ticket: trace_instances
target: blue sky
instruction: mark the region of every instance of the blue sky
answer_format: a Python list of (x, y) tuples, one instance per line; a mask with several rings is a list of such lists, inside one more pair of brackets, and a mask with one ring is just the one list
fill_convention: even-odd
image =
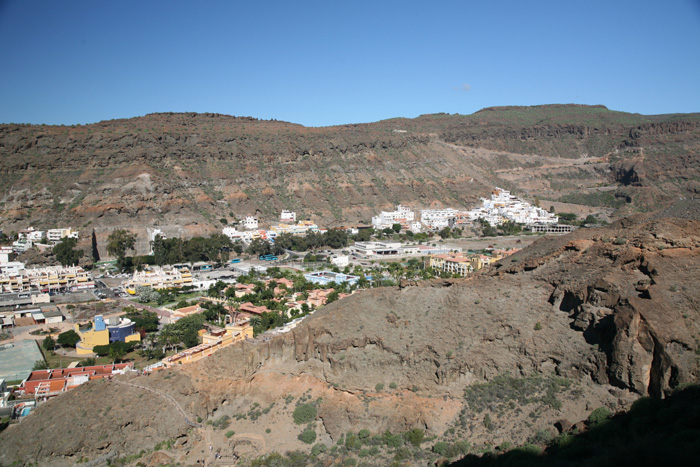
[(438, 112), (469, 114), (487, 106), (562, 103), (603, 104), (614, 110), (650, 114), (700, 111), (700, 0), (643, 1), (438, 1), (259, 1), (62, 1), (0, 0), (0, 123), (74, 124), (137, 116), (160, 111), (212, 112), (289, 121), (311, 126), (366, 122)]

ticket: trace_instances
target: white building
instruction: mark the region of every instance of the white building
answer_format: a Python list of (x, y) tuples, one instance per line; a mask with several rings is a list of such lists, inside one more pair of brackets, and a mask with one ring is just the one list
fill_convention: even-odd
[(557, 217), (544, 209), (532, 205), (514, 196), (508, 191), (497, 187), (493, 192), (490, 199), (482, 199), (482, 206), (471, 210), (467, 213), (472, 220), (483, 219), (493, 226), (499, 225), (506, 221), (527, 225), (551, 225), (559, 223)]
[(401, 242), (357, 242), (351, 247), (355, 255), (366, 257), (373, 256), (382, 256), (399, 255), (401, 252)]
[(77, 239), (79, 235), (79, 231), (74, 230), (71, 227), (65, 228), (52, 229), (48, 230), (46, 236), (48, 241), (55, 244), (61, 241), (65, 237)]
[(415, 214), (409, 207), (397, 205), (397, 210), (388, 212), (383, 210), (379, 215), (372, 218), (372, 224), (375, 230), (381, 230), (385, 228), (390, 228), (397, 223), (402, 224), (402, 228), (409, 228), (409, 223), (415, 220)]
[(241, 241), (243, 240), (243, 232), (238, 231), (235, 227), (226, 227), (222, 229), (222, 233), (230, 238), (232, 242)]
[(248, 216), (244, 219), (243, 224), (245, 228), (250, 230), (255, 229), (257, 229), (259, 223), (257, 218), (253, 216)]
[(11, 248), (13, 247), (4, 246), (0, 248), (0, 265), (10, 262), (10, 257), (14, 252), (15, 251)]
[(444, 208), (446, 209), (432, 210), (431, 209), (425, 210), (421, 210), (421, 222), (433, 229), (441, 229), (448, 226), (450, 219), (454, 218), (458, 212), (458, 211), (452, 208)]
[(340, 268), (343, 268), (349, 265), (349, 256), (345, 255), (334, 255), (330, 260), (331, 264), (332, 264)]
[(296, 212), (291, 211), (287, 210), (282, 210), (280, 217), (280, 221), (283, 222), (296, 222)]
[(18, 275), (22, 270), (26, 269), (25, 263), (21, 262), (15, 262), (4, 262), (0, 263), (0, 274), (14, 275)]
[(167, 238), (165, 234), (163, 233), (161, 229), (155, 228), (153, 229), (149, 229), (150, 233), (150, 239), (149, 243), (150, 247), (150, 251), (149, 254), (154, 254), (153, 246), (155, 239), (159, 236), (163, 239)]
[(36, 230), (32, 227), (27, 228), (29, 229), (23, 229), (18, 232), (18, 240), (24, 240), (30, 242), (37, 242), (41, 241), (45, 233), (44, 231)]

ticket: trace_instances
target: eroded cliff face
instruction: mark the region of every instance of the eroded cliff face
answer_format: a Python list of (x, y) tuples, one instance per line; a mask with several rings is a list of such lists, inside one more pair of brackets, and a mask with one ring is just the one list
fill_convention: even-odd
[[(58, 223), (95, 228), (100, 242), (115, 228), (129, 228), (148, 239), (147, 228), (158, 227), (170, 236), (190, 236), (218, 231), (217, 222), (256, 213), (267, 223), (276, 222), (280, 209), (291, 209), (328, 226), (369, 221), (372, 215), (399, 202), (419, 208), (448, 206), (470, 207), (495, 186), (509, 186), (521, 195), (556, 201), (566, 194), (580, 195), (607, 184), (618, 200), (632, 208), (648, 209), (675, 196), (693, 195), (698, 189), (700, 134), (696, 116), (638, 116), (587, 106), (543, 106), (523, 108), (487, 109), (472, 115), (428, 115), (413, 119), (395, 119), (369, 124), (310, 129), (294, 124), (212, 114), (158, 114), (75, 127), (0, 125), (0, 212), (3, 230), (11, 231), (31, 225), (49, 229)], [(148, 248), (146, 239), (139, 245), (139, 252)]]
[(700, 313), (695, 285), (700, 277), (700, 223), (694, 220), (663, 218), (638, 225), (574, 234), (579, 237), (537, 259), (529, 258), (524, 265), (504, 265), (500, 273), (514, 273), (529, 269), (534, 276), (549, 281), (555, 288), (548, 300), (554, 307), (569, 314), (572, 328), (581, 332), (586, 341), (604, 353), (605, 358), (597, 360), (597, 371), (590, 373), (596, 381), (613, 385), (643, 395), (662, 397), (670, 392), (682, 381), (696, 381), (700, 374), (695, 354), (700, 336)]

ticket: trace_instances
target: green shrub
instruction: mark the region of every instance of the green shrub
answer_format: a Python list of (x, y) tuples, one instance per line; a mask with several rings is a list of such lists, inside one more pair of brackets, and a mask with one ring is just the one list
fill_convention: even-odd
[(453, 458), (451, 457), (463, 456), (469, 453), (471, 446), (469, 442), (465, 440), (460, 440), (449, 445), (445, 454), (447, 458), (448, 457)]
[(592, 412), (588, 417), (588, 421), (591, 427), (595, 427), (600, 425), (609, 419), (612, 415), (610, 411), (605, 407), (599, 407)]
[(399, 435), (394, 435), (387, 430), (382, 437), (384, 442), (388, 447), (397, 448), (403, 444), (403, 438)]
[(234, 434), (235, 436), (235, 432), (231, 430), (230, 430), (226, 432), (225, 435), (226, 438), (231, 438)]
[(362, 446), (362, 442), (359, 438), (358, 436), (357, 436), (352, 433), (348, 433), (346, 437), (345, 438), (345, 447), (351, 450), (354, 449), (358, 449)]
[(393, 389), (397, 389), (397, 384), (395, 382), (391, 382), (389, 385), (390, 388)]
[(317, 443), (319, 444), (314, 445), (311, 452), (314, 457), (319, 456), (317, 455), (323, 452), (324, 452), (328, 449), (326, 445), (322, 443)]
[(299, 434), (298, 439), (303, 442), (307, 444), (311, 444), (315, 442), (317, 436), (315, 431), (311, 429), (308, 429)]
[(230, 425), (231, 421), (230, 417), (227, 415), (225, 415), (212, 422), (212, 424), (215, 429), (219, 429), (221, 430), (226, 429)]
[(508, 441), (503, 441), (499, 446), (498, 445), (496, 449), (501, 452), (506, 452), (512, 449), (512, 443)]
[(293, 413), (293, 418), (295, 423), (299, 425), (309, 423), (315, 420), (317, 416), (317, 410), (314, 405), (309, 403), (304, 403), (306, 404), (301, 404), (296, 407)]
[(383, 390), (384, 388), (384, 384), (382, 383), (377, 383), (375, 387), (375, 390), (378, 392)]
[(437, 443), (432, 447), (432, 451), (437, 454), (442, 455), (444, 456), (447, 451), (448, 447), (448, 443), (442, 441)]
[(406, 440), (415, 446), (420, 446), (424, 438), (425, 434), (424, 430), (416, 428), (410, 431), (405, 434)]
[(363, 429), (358, 432), (358, 437), (361, 439), (366, 439), (370, 437), (370, 431), (367, 429)]

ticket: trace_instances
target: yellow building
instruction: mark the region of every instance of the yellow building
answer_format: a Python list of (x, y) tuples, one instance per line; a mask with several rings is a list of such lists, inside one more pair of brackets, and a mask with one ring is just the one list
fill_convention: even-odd
[(108, 345), (112, 342), (118, 341), (125, 342), (141, 342), (141, 334), (135, 331), (133, 322), (126, 318), (113, 317), (108, 318), (106, 322), (101, 315), (96, 315), (94, 321), (93, 328), (82, 332), (78, 324), (74, 324), (74, 329), (81, 339), (76, 346), (76, 352), (79, 354), (92, 354), (95, 346), (99, 346)]
[(211, 355), (220, 349), (242, 340), (253, 337), (253, 327), (249, 324), (248, 320), (241, 320), (236, 325), (230, 324), (226, 326), (225, 330), (207, 333), (202, 330), (199, 333), (202, 338), (202, 344), (175, 354), (162, 360), (163, 365), (167, 368), (172, 366), (193, 363)]
[(429, 266), (451, 274), (457, 274), (463, 276), (465, 276), (473, 270), (470, 258), (464, 256), (460, 254), (461, 255), (434, 255), (429, 257)]

